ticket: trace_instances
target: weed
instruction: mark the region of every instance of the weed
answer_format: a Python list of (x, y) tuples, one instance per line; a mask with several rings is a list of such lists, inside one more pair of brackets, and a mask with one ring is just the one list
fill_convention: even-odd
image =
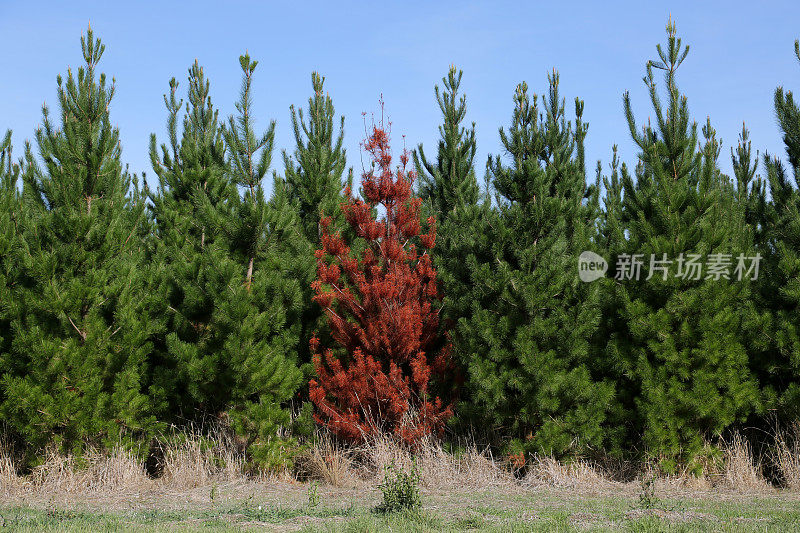
[(383, 502), (378, 508), (378, 512), (389, 513), (404, 510), (415, 510), (421, 507), (421, 495), (419, 487), (419, 473), (413, 460), (409, 473), (393, 464), (386, 466), (383, 481), (379, 486), (383, 496)]
[(642, 476), (640, 484), (641, 490), (639, 496), (639, 508), (644, 509), (654, 509), (658, 504), (658, 499), (655, 495), (655, 483), (656, 477), (652, 474), (646, 474)]
[(309, 484), (307, 491), (308, 503), (308, 507), (311, 509), (315, 508), (320, 505), (321, 499), (318, 493), (318, 484), (315, 480)]

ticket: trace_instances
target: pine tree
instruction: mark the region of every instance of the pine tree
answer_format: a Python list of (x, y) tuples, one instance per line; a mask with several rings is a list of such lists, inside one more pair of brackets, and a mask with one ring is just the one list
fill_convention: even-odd
[[(742, 211), (736, 207), (736, 192), (730, 179), (720, 172), (717, 161), (720, 148), (709, 119), (702, 128), (703, 142), (699, 138), (697, 124), (690, 120), (687, 100), (678, 90), (675, 73), (688, 54), (670, 20), (666, 48), (657, 47), (659, 59), (648, 62), (645, 80), (654, 110), (655, 124), (637, 128), (627, 92), (623, 102), (632, 138), (640, 149), (636, 183), (625, 178), (621, 219), (627, 236), (624, 253), (617, 256), (619, 323), (625, 326), (614, 352), (622, 374), (633, 376), (634, 400), (647, 449), (665, 458), (665, 467), (674, 459), (691, 460), (702, 448), (705, 439), (712, 438), (737, 421), (743, 420), (758, 404), (757, 386), (750, 372), (743, 337), (751, 310), (748, 277), (738, 280), (735, 271), (738, 256), (752, 256), (752, 235), (743, 229)], [(667, 105), (662, 105), (654, 77), (655, 69), (666, 73)], [(635, 270), (624, 266), (646, 257), (643, 271), (648, 273), (636, 281)], [(724, 275), (714, 275), (708, 265), (718, 258)], [(651, 257), (661, 262), (662, 269), (654, 269)], [(700, 267), (699, 274), (689, 266), (693, 261)]]
[(147, 373), (148, 357), (152, 347), (148, 340), (153, 328), (147, 312), (149, 298), (143, 294), (140, 272), (142, 245), (138, 237), (144, 218), (144, 200), (134, 180), (121, 168), (119, 131), (111, 126), (109, 111), (115, 84), (108, 85), (105, 75), (96, 72), (105, 48), (89, 28), (81, 41), (84, 63), (75, 74), (69, 69), (65, 82), (58, 76), (59, 123), (53, 123), (47, 106), (43, 107), (43, 126), (35, 132), (41, 163), (37, 161), (30, 146), (26, 147), (23, 176), (26, 202), (20, 254), (26, 282), (17, 297), (23, 309), (13, 320), (11, 356), (16, 368), (2, 377), (5, 399), (1, 411), (6, 422), (37, 451), (49, 441), (73, 448), (87, 442), (106, 445), (150, 436), (157, 426), (144, 377)]
[(752, 238), (754, 246), (762, 249), (766, 238), (766, 212), (767, 208), (766, 193), (767, 182), (758, 173), (758, 152), (753, 156), (752, 151), (752, 145), (747, 127), (743, 124), (736, 149), (731, 148), (731, 157), (736, 187), (736, 203), (742, 211), (743, 221), (753, 233)]
[(279, 188), (272, 202), (266, 200), (262, 184), (271, 164), (275, 125), (274, 120), (260, 137), (253, 130), (251, 86), (256, 63), (246, 55), (240, 57), (243, 79), (241, 95), (236, 105), (238, 115), (229, 119), (227, 128), (221, 124), (208, 96), (210, 86), (197, 62), (189, 71), (189, 97), (180, 143), (177, 134), (177, 122), (182, 103), (175, 97), (178, 85), (174, 78), (170, 83), (170, 95), (165, 97), (170, 148), (163, 144), (159, 156), (154, 135), (151, 139), (151, 157), (160, 182), (158, 193), (150, 195), (158, 242), (155, 261), (161, 263), (161, 284), (168, 318), (163, 331), (163, 364), (174, 367), (175, 391), (187, 391), (189, 395), (176, 400), (188, 414), (226, 416), (235, 431), (246, 439), (251, 458), (265, 468), (282, 459), (274, 454), (279, 446), (279, 429), (288, 422), (288, 414), (282, 404), (292, 397), (302, 379), (295, 363), (300, 328), (299, 311), (302, 307), (301, 284), (289, 275), (294, 257), (312, 254), (301, 235), (298, 222)]
[[(600, 321), (592, 340), (592, 349), (599, 374), (615, 382), (617, 403), (611, 415), (613, 425), (618, 431), (616, 442), (632, 447), (639, 444), (641, 427), (637, 422), (635, 414), (635, 399), (638, 389), (635, 377), (621, 368), (619, 362), (630, 349), (629, 339), (624, 333), (627, 326), (618, 310), (622, 296), (618, 293), (624, 288), (613, 281), (618, 275), (618, 257), (627, 252), (626, 226), (623, 219), (623, 189), (631, 187), (633, 180), (627, 165), (618, 158), (618, 147), (614, 144), (609, 175), (603, 175), (602, 164), (598, 161), (596, 184), (597, 190), (604, 189), (603, 206), (598, 216), (596, 243), (595, 251), (607, 261), (607, 271), (604, 279), (596, 282), (599, 286)], [(640, 164), (635, 170), (638, 175), (643, 170)]]
[[(800, 413), (800, 325), (800, 191), (800, 108), (794, 100), (792, 92), (779, 87), (775, 92), (775, 109), (785, 146), (788, 161), (785, 165), (779, 159), (764, 155), (772, 203), (769, 208), (766, 245), (762, 247), (766, 256), (765, 283), (762, 293), (772, 314), (773, 322), (772, 334), (774, 339), (771, 357), (762, 363), (761, 368), (767, 375), (764, 379), (765, 383), (777, 396), (779, 413), (783, 419), (795, 420)], [(795, 41), (795, 53), (800, 61), (800, 41)]]
[(323, 215), (340, 219), (340, 204), (345, 200), (343, 189), (352, 182), (352, 169), (348, 173), (347, 180), (342, 180), (346, 165), (346, 151), (343, 146), (344, 134), (344, 116), (340, 117), (338, 134), (335, 133), (334, 121), (335, 111), (331, 98), (323, 89), (325, 78), (315, 71), (312, 75), (313, 96), (309, 98), (307, 116), (302, 109), (290, 108), (293, 132), (296, 144), (295, 150), (291, 156), (284, 150), (282, 154), (285, 166), (285, 184), (288, 200), (298, 210), (305, 235), (314, 246), (319, 246), (321, 242), (320, 221)]
[(441, 433), (447, 420), (452, 414), (451, 406), (436, 392), (448, 389), (449, 346), (442, 344), (439, 337), (438, 294), (435, 271), (428, 252), (435, 243), (435, 219), (429, 218), (429, 232), (423, 234), (420, 213), (421, 199), (412, 197), (414, 173), (406, 171), (408, 156), (405, 152), (395, 173), (393, 169), (388, 135), (382, 124), (374, 126), (364, 145), (374, 164), (362, 177), (363, 200), (353, 197), (341, 209), (357, 240), (348, 239), (333, 228), (331, 216), (322, 220), (323, 248), (317, 251), (318, 279), (314, 282), (315, 300), (325, 311), (335, 344), (323, 347), (315, 336), (311, 343), (317, 377), (310, 382), (310, 396), (317, 408), (316, 420), (344, 439), (356, 441), (378, 434), (388, 434), (412, 446), (427, 435)]
[(301, 373), (296, 364), (301, 325), (300, 314), (303, 307), (303, 286), (293, 276), (292, 266), (297, 257), (311, 256), (312, 251), (302, 234), (302, 229), (279, 181), (275, 180), (275, 193), (271, 202), (265, 200), (263, 182), (271, 163), (275, 125), (274, 120), (260, 138), (253, 131), (251, 88), (252, 78), (257, 63), (245, 55), (240, 57), (243, 79), (240, 101), (236, 105), (238, 116), (230, 118), (224, 133), (227, 147), (230, 178), (236, 185), (235, 194), (222, 206), (215, 206), (205, 199), (202, 219), (207, 219), (223, 238), (214, 240), (236, 273), (236, 282), (230, 284), (223, 300), (220, 335), (225, 339), (221, 349), (223, 375), (229, 376), (230, 386), (228, 412), (235, 430), (248, 438), (249, 450), (255, 460), (267, 466), (281, 462), (279, 428), (288, 426), (289, 417), (284, 405), (296, 392), (301, 382)]
[(602, 163), (598, 161), (596, 184), (598, 191), (601, 186), (605, 192), (603, 199), (603, 208), (599, 214), (597, 242), (601, 250), (612, 253), (616, 252), (625, 240), (624, 231), (621, 225), (622, 198), (623, 184), (631, 179), (627, 166), (624, 162), (620, 165), (617, 145), (613, 145), (612, 150), (613, 154), (610, 166), (610, 176), (602, 175)]
[[(480, 192), (475, 174), (474, 159), (476, 152), (475, 123), (468, 129), (462, 125), (466, 116), (466, 96), (459, 93), (463, 73), (452, 65), (446, 77), (442, 78), (444, 90), (436, 86), (434, 91), (443, 121), (439, 128), (440, 137), (435, 160), (429, 161), (421, 144), (413, 154), (414, 164), (419, 178), (417, 188), (419, 198), (423, 201), (422, 212), (435, 217), (437, 221), (437, 244), (429, 252), (437, 271), (437, 277), (443, 297), (441, 329), (453, 343), (454, 355), (461, 352), (461, 343), (458, 334), (451, 328), (461, 317), (468, 316), (474, 301), (473, 286), (475, 282), (468, 258), (484, 260), (492, 244), (486, 240), (491, 233), (488, 229), (493, 214), (489, 200), (480, 203)], [(470, 398), (463, 398), (458, 419), (468, 424), (474, 419)], [(463, 372), (459, 371), (455, 376), (459, 384), (463, 379)]]
[(416, 171), (419, 177), (418, 196), (423, 200), (423, 210), (437, 219), (437, 246), (431, 251), (445, 299), (443, 309), (449, 323), (463, 316), (470, 304), (470, 273), (465, 264), (464, 258), (479, 252), (486, 247), (478, 244), (485, 232), (484, 227), (487, 220), (489, 205), (479, 206), (480, 192), (474, 170), (474, 159), (476, 147), (474, 122), (469, 130), (461, 126), (466, 114), (466, 99), (464, 95), (458, 96), (462, 73), (453, 66), (443, 80), (445, 91), (435, 88), (436, 99), (443, 116), (443, 123), (439, 128), (440, 136), (436, 161), (429, 162), (421, 144), (413, 154)]
[[(776, 271), (774, 247), (769, 240), (770, 216), (770, 204), (767, 198), (767, 180), (758, 174), (759, 152), (753, 153), (747, 126), (743, 124), (736, 148), (731, 147), (731, 158), (736, 186), (735, 205), (743, 236), (748, 243), (752, 243), (753, 253), (760, 256), (759, 276), (750, 283), (750, 306), (747, 313), (743, 313), (743, 343), (747, 349), (750, 368), (761, 390), (761, 404), (764, 409), (776, 406), (776, 393), (774, 385), (775, 353), (773, 341), (775, 337), (771, 302), (777, 289), (773, 286), (774, 278), (771, 274)], [(757, 425), (762, 424), (764, 420), (752, 420)]]
[(225, 361), (222, 349), (225, 338), (220, 333), (219, 323), (224, 320), (221, 303), (236, 273), (224, 270), (226, 256), (224, 246), (213, 246), (217, 234), (200, 215), (200, 202), (220, 206), (236, 193), (234, 184), (226, 177), (225, 145), (221, 126), (209, 96), (210, 84), (196, 60), (188, 72), (189, 89), (181, 136), (178, 136), (178, 122), (183, 102), (177, 98), (178, 82), (173, 78), (170, 82), (170, 92), (164, 98), (168, 113), (167, 125), (169, 145), (162, 144), (158, 150), (155, 134), (150, 137), (150, 158), (159, 182), (158, 191), (148, 192), (156, 242), (152, 263), (158, 267), (156, 293), (160, 294), (163, 309), (155, 314), (164, 318), (157, 344), (156, 362), (163, 370), (161, 379), (169, 382), (164, 385), (170, 392), (168, 399), (179, 415), (189, 419), (225, 410), (229, 397), (221, 370)]
[(500, 213), (486, 227), (490, 234), (485, 237), (492, 254), (479, 262), (475, 256), (467, 258), (474, 282), (472, 311), (458, 323), (459, 354), (469, 375), (468, 388), (472, 400), (498, 433), (514, 438), (510, 449), (560, 455), (572, 451), (582, 451), (604, 444), (608, 411), (615, 395), (612, 386), (593, 375), (588, 342), (598, 323), (596, 288), (581, 282), (576, 274), (577, 256), (590, 245), (597, 208), (595, 188), (586, 186), (582, 144), (588, 127), (582, 120), (583, 102), (576, 98), (576, 120), (566, 121), (563, 102), (558, 91), (558, 74), (549, 77), (550, 87), (540, 118), (537, 96), (531, 100), (524, 82), (515, 89), (512, 127), (500, 130), (501, 141), (511, 161), (506, 165), (499, 156), (489, 160), (488, 170)]
[[(18, 314), (16, 293), (19, 289), (20, 277), (19, 260), (15, 255), (20, 252), (19, 233), (19, 226), (21, 222), (21, 201), (17, 185), (20, 167), (12, 162), (11, 132), (7, 131), (0, 141), (0, 376), (5, 374), (20, 375), (25, 369), (18, 367), (18, 361), (10, 355), (13, 334), (11, 327), (13, 317)], [(4, 390), (0, 384), (0, 407), (4, 402)]]
[[(322, 247), (320, 221), (323, 216), (330, 216), (335, 227), (343, 230), (345, 226), (340, 207), (345, 200), (344, 187), (352, 185), (352, 169), (348, 170), (347, 177), (343, 179), (346, 166), (346, 151), (343, 146), (344, 134), (344, 116), (340, 117), (338, 135), (335, 128), (335, 110), (330, 96), (324, 92), (324, 77), (315, 72), (311, 75), (313, 94), (308, 101), (307, 116), (303, 109), (290, 108), (293, 132), (296, 145), (292, 155), (286, 151), (282, 152), (286, 175), (275, 187), (285, 190), (286, 199), (297, 214), (307, 243), (313, 251)], [(312, 255), (302, 254), (295, 258), (293, 267), (294, 276), (302, 282), (304, 307), (301, 319), (302, 327), (301, 340), (298, 348), (299, 360), (304, 366), (306, 375), (310, 378), (313, 373), (309, 343), (315, 332), (327, 342), (328, 338), (321, 308), (312, 302), (313, 292), (310, 287), (315, 275), (315, 263)]]
[(458, 94), (463, 73), (452, 65), (447, 76), (443, 78), (444, 92), (440, 92), (439, 86), (435, 86), (435, 96), (443, 117), (443, 124), (439, 127), (440, 137), (436, 161), (428, 162), (421, 143), (413, 154), (416, 171), (419, 178), (418, 185), (418, 195), (429, 206), (433, 214), (441, 224), (447, 215), (459, 207), (477, 204), (480, 192), (474, 170), (473, 161), (476, 153), (475, 124), (468, 130), (461, 125), (466, 115), (466, 97)]

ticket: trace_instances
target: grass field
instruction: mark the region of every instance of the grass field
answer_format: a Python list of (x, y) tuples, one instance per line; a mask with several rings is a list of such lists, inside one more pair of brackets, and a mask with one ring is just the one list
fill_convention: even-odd
[(144, 492), (118, 492), (74, 495), (56, 494), (6, 498), (0, 506), (0, 531), (229, 531), (252, 530), (283, 531), (599, 531), (620, 530), (643, 531), (800, 531), (800, 495), (792, 491), (764, 490), (757, 492), (739, 492), (731, 490), (700, 490), (687, 487), (660, 486), (645, 506), (641, 500), (642, 489), (638, 483), (607, 483), (589, 490), (578, 487), (490, 487), (482, 489), (423, 490), (423, 507), (421, 511), (384, 514), (375, 511), (381, 497), (379, 490), (367, 486), (343, 488), (322, 485), (317, 488), (318, 504), (309, 504), (309, 484), (289, 481), (251, 482), (240, 481), (180, 491), (155, 489)]

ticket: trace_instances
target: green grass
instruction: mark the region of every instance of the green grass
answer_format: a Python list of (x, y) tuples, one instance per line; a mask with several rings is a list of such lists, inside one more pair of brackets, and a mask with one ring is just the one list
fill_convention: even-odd
[(0, 505), (0, 531), (68, 531), (231, 531), (268, 530), (318, 532), (323, 531), (370, 532), (486, 531), (490, 532), (571, 531), (691, 532), (698, 531), (800, 531), (800, 502), (794, 497), (720, 499), (716, 498), (660, 498), (651, 509), (639, 509), (636, 497), (611, 495), (587, 496), (561, 491), (544, 491), (524, 494), (460, 493), (425, 496), (422, 510), (382, 514), (361, 500), (350, 501), (334, 500), (312, 508), (306, 505), (270, 505), (253, 499), (201, 506), (187, 504), (185, 509), (110, 510), (90, 507), (60, 507), (52, 504)]

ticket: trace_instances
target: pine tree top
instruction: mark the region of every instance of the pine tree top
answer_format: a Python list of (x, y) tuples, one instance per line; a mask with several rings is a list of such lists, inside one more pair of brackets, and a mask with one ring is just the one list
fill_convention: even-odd
[(314, 71), (311, 76), (313, 95), (309, 97), (307, 110), (290, 107), (293, 134), (295, 139), (295, 148), (291, 156), (285, 149), (282, 153), (285, 167), (284, 181), (288, 200), (297, 208), (308, 240), (313, 243), (319, 243), (320, 235), (319, 222), (323, 214), (337, 217), (340, 203), (344, 200), (342, 187), (352, 183), (352, 168), (343, 182), (343, 176), (346, 166), (346, 151), (343, 146), (344, 134), (344, 116), (339, 117), (339, 132), (336, 134), (334, 121), (335, 111), (332, 100), (324, 90), (325, 77)]
[(437, 84), (434, 91), (437, 103), (442, 114), (443, 122), (439, 127), (440, 137), (437, 148), (437, 157), (435, 161), (428, 161), (421, 143), (413, 153), (414, 163), (419, 177), (418, 194), (423, 200), (429, 203), (434, 212), (440, 219), (459, 206), (476, 204), (479, 199), (479, 191), (473, 163), (476, 152), (475, 123), (468, 129), (462, 125), (466, 115), (466, 96), (459, 92), (463, 72), (452, 65), (446, 76), (442, 78), (444, 91)]
[(26, 149), (26, 184), (48, 209), (82, 204), (89, 214), (94, 199), (121, 200), (128, 192), (131, 180), (122, 172), (119, 130), (111, 126), (109, 115), (110, 106), (115, 90), (113, 78), (109, 87), (104, 72), (97, 76), (96, 69), (106, 48), (89, 28), (80, 41), (84, 63), (75, 74), (68, 68), (66, 82), (59, 74), (57, 78), (60, 125), (53, 125), (47, 104), (43, 106), (43, 124), (36, 132), (36, 139), (44, 169), (39, 166), (30, 148)]
[(529, 96), (527, 83), (523, 82), (517, 86), (514, 96), (514, 109), (511, 126), (507, 129), (500, 128), (500, 140), (511, 161), (511, 165), (505, 165), (499, 155), (488, 159), (487, 170), (493, 177), (493, 184), (498, 196), (498, 203), (502, 205), (522, 204), (526, 205), (554, 197), (572, 198), (579, 202), (583, 199), (587, 190), (583, 157), (583, 144), (589, 126), (582, 119), (584, 105), (579, 98), (575, 98), (575, 121), (567, 121), (565, 114), (565, 101), (559, 94), (559, 74), (554, 70), (548, 77), (549, 86), (547, 98), (540, 99), (544, 109), (540, 112), (538, 95)]

